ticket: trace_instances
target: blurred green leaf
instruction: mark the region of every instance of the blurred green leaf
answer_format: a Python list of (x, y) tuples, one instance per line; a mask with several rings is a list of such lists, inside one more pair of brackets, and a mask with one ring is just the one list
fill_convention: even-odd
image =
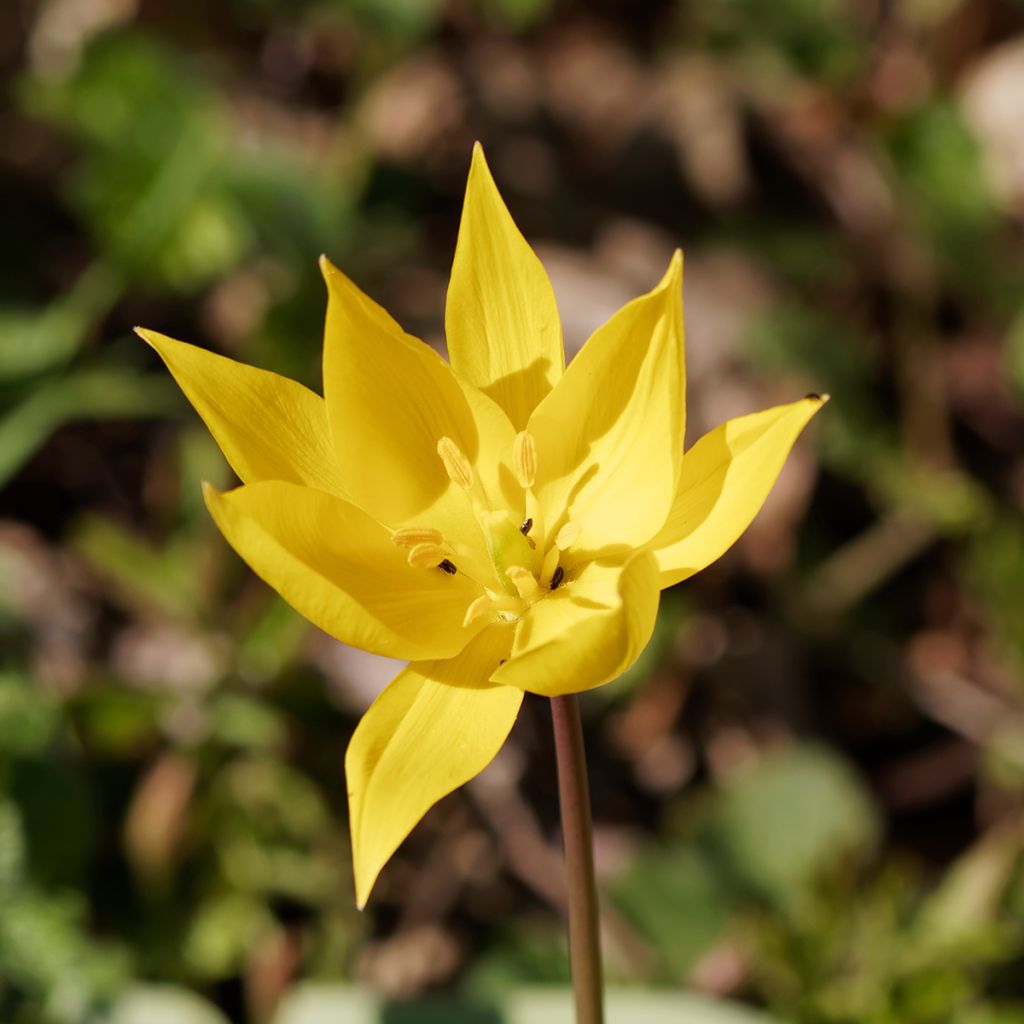
[(198, 977), (205, 978), (222, 978), (240, 970), (260, 936), (270, 933), (275, 925), (274, 916), (262, 901), (244, 893), (229, 891), (208, 900), (199, 907), (191, 924), (185, 941), (184, 956)]
[(950, 867), (937, 887), (930, 893), (919, 912), (916, 943), (919, 948), (946, 948), (979, 935), (990, 935), (998, 920), (1005, 892), (1021, 860), (1021, 830), (1015, 827), (994, 828)]
[(872, 852), (880, 837), (878, 814), (867, 790), (848, 764), (826, 748), (807, 745), (787, 748), (758, 760), (757, 764), (740, 771), (722, 790), (716, 813), (718, 835), (738, 873), (767, 900), (797, 912), (805, 908), (813, 887), (845, 860)]
[(732, 897), (720, 875), (709, 861), (692, 846), (680, 846), (667, 849), (650, 849), (640, 854), (630, 866), (628, 872), (609, 887), (609, 895), (623, 915), (631, 921), (663, 960), (663, 975), (667, 978), (683, 977), (699, 956), (708, 950), (725, 928), (733, 907)]
[(102, 264), (96, 263), (87, 269), (65, 295), (56, 297), (43, 311), (0, 309), (0, 381), (18, 380), (64, 364), (77, 352), (90, 331), (121, 295), (121, 287), (118, 277)]
[(21, 818), (16, 803), (3, 799), (0, 803), (0, 894), (10, 893), (23, 879), (26, 850)]
[(85, 419), (139, 418), (166, 415), (175, 407), (176, 397), (169, 381), (155, 375), (143, 377), (121, 369), (93, 369), (70, 372), (65, 376), (44, 381), (16, 405), (0, 417), (0, 487), (12, 477), (57, 428), (71, 421)]
[(218, 740), (226, 745), (256, 750), (263, 749), (270, 750), (281, 746), (287, 735), (286, 724), (273, 708), (255, 699), (236, 693), (226, 693), (215, 697), (211, 707), (212, 729)]
[(188, 619), (198, 610), (200, 580), (196, 572), (192, 553), (171, 542), (161, 549), (146, 542), (111, 520), (90, 516), (81, 521), (73, 532), (71, 544), (94, 569), (114, 582), (132, 602), (158, 609), (173, 617)]
[(21, 755), (37, 753), (46, 746), (59, 728), (61, 709), (56, 701), (31, 683), (27, 678), (11, 672), (0, 672), (0, 754)]

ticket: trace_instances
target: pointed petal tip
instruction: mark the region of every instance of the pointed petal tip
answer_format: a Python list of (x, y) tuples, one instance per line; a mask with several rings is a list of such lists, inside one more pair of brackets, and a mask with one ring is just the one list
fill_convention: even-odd
[(338, 272), (336, 267), (325, 253), (321, 253), (318, 259), (318, 266), (325, 281), (329, 281), (330, 277)]
[(204, 501), (209, 509), (213, 504), (218, 503), (223, 496), (223, 492), (219, 491), (210, 481), (202, 480), (201, 487)]
[(155, 338), (160, 336), (156, 332), (141, 326), (134, 326), (132, 329), (136, 335), (152, 348), (157, 349)]
[(675, 248), (671, 260), (662, 278), (649, 294), (654, 295), (673, 289), (681, 288), (683, 265), (683, 253), (681, 248)]
[(830, 400), (832, 396), (828, 393), (818, 393), (812, 392), (805, 395), (805, 400), (816, 402), (821, 406), (826, 405)]
[(470, 183), (480, 175), (497, 191), (497, 187), (482, 145), (478, 139), (474, 142), (468, 179)]

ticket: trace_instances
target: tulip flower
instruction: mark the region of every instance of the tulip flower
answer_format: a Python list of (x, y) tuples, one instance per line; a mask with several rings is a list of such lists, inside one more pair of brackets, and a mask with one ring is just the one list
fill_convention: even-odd
[(328, 292), (323, 364), (323, 398), (295, 382), (142, 329), (210, 430), (243, 485), (225, 493), (205, 487), (207, 506), (226, 539), (254, 571), (305, 617), (339, 641), (409, 662), (364, 714), (345, 756), (357, 900), (363, 906), (383, 865), (432, 804), (480, 772), (501, 749), (527, 692), (558, 699), (611, 681), (631, 665), (651, 638), (661, 592), (720, 558), (761, 508), (796, 438), (825, 400), (817, 395), (728, 421), (684, 451), (685, 383), (681, 253), (676, 252), (662, 280), (600, 327), (566, 368), (555, 296), (542, 265), (513, 222), (477, 145), (474, 152), (446, 306), (447, 362), (404, 329), (325, 258), (320, 261)]

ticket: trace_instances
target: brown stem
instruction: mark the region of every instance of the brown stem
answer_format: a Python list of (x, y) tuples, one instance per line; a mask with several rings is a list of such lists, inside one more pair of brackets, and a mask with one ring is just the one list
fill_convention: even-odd
[(603, 1024), (603, 991), (598, 902), (594, 871), (592, 826), (582, 728), (577, 697), (573, 694), (550, 698), (556, 754), (567, 885), (570, 964), (576, 1004), (576, 1024)]

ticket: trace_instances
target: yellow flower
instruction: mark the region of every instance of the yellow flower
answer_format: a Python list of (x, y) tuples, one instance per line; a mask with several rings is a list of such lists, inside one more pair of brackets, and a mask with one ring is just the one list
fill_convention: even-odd
[(328, 288), (322, 399), (299, 384), (143, 329), (138, 333), (156, 349), (210, 430), (244, 485), (224, 494), (206, 486), (207, 506), (228, 541), (260, 576), (308, 619), (342, 642), (410, 662), (371, 706), (355, 731), (346, 756), (357, 900), (363, 906), (382, 866), (431, 805), (485, 768), (506, 739), (526, 691), (549, 696), (584, 690), (614, 679), (634, 661), (651, 636), (661, 591), (719, 559), (757, 514), (799, 432), (823, 403), (815, 396), (726, 422), (683, 453), (685, 402), (680, 253), (657, 286), (613, 315), (565, 369), (560, 322), (547, 274), (509, 216), (478, 146), (474, 152), (445, 313), (450, 364), (413, 337), (324, 258), (321, 264)]

